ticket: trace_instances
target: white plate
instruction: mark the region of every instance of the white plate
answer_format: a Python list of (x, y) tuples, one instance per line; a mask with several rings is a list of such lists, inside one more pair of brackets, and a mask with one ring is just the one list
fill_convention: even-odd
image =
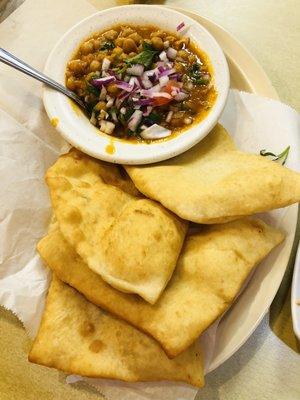
[[(297, 204), (286, 209), (286, 213), (280, 227), (287, 233), (286, 241), (266, 259), (255, 272), (245, 290), (222, 319), (218, 327), (214, 354), (209, 368), (209, 372), (213, 371), (230, 357), (241, 347), (254, 331), (268, 310), (275, 296), (281, 282), (288, 263), (295, 234), (297, 219)], [(183, 9), (172, 7), (201, 23), (218, 41), (226, 55), (230, 71), (232, 87), (274, 99), (278, 99), (278, 95), (267, 76), (259, 64), (243, 46), (229, 33), (221, 27), (209, 20), (195, 13)], [(98, 9), (106, 8), (98, 5)]]
[[(294, 239), (297, 221), (297, 204), (286, 209), (286, 213), (279, 227), (288, 234), (284, 244), (274, 251), (257, 269), (246, 288), (234, 304), (222, 319), (218, 327), (214, 354), (209, 368), (209, 372), (213, 371), (230, 357), (241, 347), (254, 331), (268, 310), (276, 294), (281, 282), (288, 263)], [(180, 10), (203, 25), (217, 40), (221, 46), (227, 58), (230, 70), (232, 86), (240, 90), (250, 92), (278, 100), (278, 95), (263, 70), (257, 62), (241, 44), (225, 30), (211, 21), (196, 14), (185, 10)]]

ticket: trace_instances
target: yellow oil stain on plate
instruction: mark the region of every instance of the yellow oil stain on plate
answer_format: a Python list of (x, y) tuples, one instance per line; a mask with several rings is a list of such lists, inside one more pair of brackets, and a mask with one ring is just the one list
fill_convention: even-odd
[(113, 155), (115, 152), (116, 151), (115, 146), (113, 142), (113, 140), (112, 138), (110, 142), (106, 147), (105, 149), (106, 153), (107, 153), (111, 155)]
[(52, 126), (56, 128), (57, 127), (59, 123), (59, 119), (55, 117), (56, 118), (52, 118), (51, 121), (50, 120)]

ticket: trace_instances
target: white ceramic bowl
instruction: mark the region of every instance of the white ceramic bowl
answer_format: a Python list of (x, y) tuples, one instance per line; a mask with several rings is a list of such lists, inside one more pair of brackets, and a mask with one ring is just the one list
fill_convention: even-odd
[[(130, 164), (140, 164), (151, 163), (167, 159), (186, 151), (206, 136), (217, 122), (225, 104), (229, 88), (229, 74), (227, 62), (221, 48), (211, 34), (197, 22), (181, 13), (165, 7), (141, 5), (132, 5), (112, 8), (95, 14), (81, 21), (67, 32), (56, 45), (49, 55), (45, 68), (45, 73), (63, 85), (65, 81), (65, 69), (67, 63), (78, 46), (83, 40), (95, 32), (104, 31), (114, 25), (121, 23), (144, 25), (154, 25), (166, 30), (176, 32), (176, 28), (181, 22), (185, 22), (184, 36), (187, 36), (201, 48), (209, 57), (213, 68), (214, 82), (218, 95), (215, 103), (207, 117), (198, 124), (194, 124), (184, 132), (166, 141), (147, 143), (133, 143), (112, 137), (101, 132), (89, 122), (88, 118), (80, 111), (75, 108), (67, 97), (47, 87), (45, 88), (43, 97), (45, 108), (50, 119), (56, 118), (58, 130), (69, 143), (86, 153), (96, 158), (115, 163)], [(108, 154), (107, 146), (111, 145), (113, 140), (114, 154)]]

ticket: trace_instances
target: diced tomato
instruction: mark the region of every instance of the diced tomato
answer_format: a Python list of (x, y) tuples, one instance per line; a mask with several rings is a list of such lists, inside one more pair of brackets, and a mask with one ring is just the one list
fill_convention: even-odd
[(171, 94), (172, 90), (173, 90), (172, 87), (180, 87), (180, 85), (177, 81), (173, 80), (169, 80), (167, 84), (164, 86), (163, 90), (168, 93)]
[(164, 105), (169, 103), (172, 99), (170, 99), (163, 97), (155, 97), (153, 100), (153, 105), (155, 106), (159, 106)]

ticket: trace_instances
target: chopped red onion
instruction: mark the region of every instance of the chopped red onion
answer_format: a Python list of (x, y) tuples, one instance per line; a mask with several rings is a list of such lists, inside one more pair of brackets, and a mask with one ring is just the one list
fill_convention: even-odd
[(138, 105), (143, 106), (147, 106), (152, 104), (153, 102), (153, 100), (149, 98), (145, 99), (134, 99), (134, 100)]
[(152, 112), (153, 108), (152, 106), (147, 106), (145, 111), (143, 112), (143, 116), (147, 116)]
[(150, 77), (158, 75), (158, 68), (154, 68), (156, 69), (149, 70), (144, 72), (145, 75), (146, 73), (146, 76)]
[(174, 98), (179, 92), (180, 94), (180, 89), (178, 88), (173, 87), (173, 91), (172, 89), (171, 94)]
[(105, 133), (108, 134), (112, 134), (113, 131), (115, 127), (115, 124), (109, 121), (102, 120), (100, 123), (100, 130)]
[(157, 92), (159, 93), (154, 93), (150, 96), (154, 98), (160, 97), (163, 97), (168, 99), (172, 99), (172, 97), (169, 93), (163, 92)]
[(99, 120), (106, 119), (110, 116), (109, 115), (105, 110), (100, 110), (100, 112), (98, 118)]
[(108, 84), (113, 82), (117, 80), (116, 79), (114, 76), (107, 76), (107, 77), (95, 79), (91, 81), (92, 85), (95, 87), (99, 88), (103, 86), (104, 85), (108, 85)]
[(106, 109), (107, 108), (113, 107), (112, 106), (114, 103), (114, 98), (110, 96), (106, 96), (107, 101), (106, 105)]
[(102, 71), (108, 71), (109, 67), (110, 67), (111, 61), (109, 59), (105, 58), (104, 57), (102, 64)]
[(163, 62), (168, 62), (168, 60), (166, 52), (163, 50), (159, 55), (160, 60), (165, 61)]
[(132, 76), (129, 81), (129, 83), (131, 86), (132, 84), (135, 90), (136, 90), (141, 87), (139, 80), (139, 78), (135, 77)]
[(173, 111), (169, 111), (166, 118), (166, 122), (169, 123), (171, 121), (173, 113)]
[(184, 21), (183, 23), (182, 21), (176, 28), (177, 31), (180, 31), (185, 25)]
[(166, 53), (168, 58), (172, 60), (175, 59), (177, 54), (177, 50), (173, 49), (175, 48), (170, 47), (168, 48)]
[(159, 82), (162, 87), (165, 86), (168, 82), (169, 81), (169, 77), (167, 76), (162, 76), (159, 78)]
[(102, 86), (99, 97), (99, 100), (105, 100), (107, 92), (106, 88), (104, 87), (106, 86)]
[(141, 80), (142, 84), (142, 85), (145, 89), (149, 89), (149, 88), (153, 87), (153, 85), (149, 78), (148, 77), (146, 73), (145, 72), (142, 76)]
[(97, 120), (95, 116), (95, 112), (92, 112), (91, 116), (90, 121), (95, 127), (97, 123)]
[(122, 91), (119, 95), (118, 98), (119, 99), (123, 101), (123, 100), (129, 96), (131, 92)]
[(160, 91), (161, 87), (159, 84), (156, 85), (149, 89), (143, 90), (142, 88), (140, 92), (142, 96), (147, 97), (151, 97), (152, 94)]
[(130, 118), (128, 123), (128, 127), (131, 131), (135, 132), (137, 128), (142, 119), (142, 116), (143, 114), (141, 110), (135, 110), (131, 117)]
[(135, 104), (134, 108), (133, 106), (134, 110), (140, 110), (141, 106), (137, 104), (136, 106)]
[(167, 76), (175, 73), (177, 71), (173, 68), (169, 69), (166, 69), (159, 74), (159, 77), (163, 76)]
[(169, 130), (157, 124), (154, 124), (148, 128), (144, 130), (140, 133), (140, 136), (145, 139), (159, 139), (164, 138), (171, 135), (171, 130)]
[(124, 115), (126, 114), (126, 107), (122, 107), (120, 110), (120, 113)]
[(180, 80), (178, 79), (182, 76), (181, 75), (180, 73), (175, 73), (170, 75), (169, 74), (169, 79), (176, 80)]
[(137, 88), (141, 88), (141, 84), (140, 77), (132, 77), (131, 79), (133, 80), (134, 84), (136, 87)]
[(157, 69), (159, 67), (165, 67), (165, 62), (163, 61), (158, 61), (156, 64)]
[(114, 110), (111, 111), (111, 116), (114, 122), (118, 123), (118, 119), (116, 113), (116, 111)]
[(182, 101), (189, 97), (190, 96), (186, 93), (184, 92), (180, 92), (174, 97), (176, 101)]
[(144, 70), (144, 66), (141, 64), (136, 64), (129, 68), (127, 68), (126, 73), (131, 75), (140, 76), (143, 74)]
[(128, 92), (131, 92), (133, 90), (134, 86), (134, 85), (131, 84), (124, 81), (117, 81), (116, 86), (119, 88)]

